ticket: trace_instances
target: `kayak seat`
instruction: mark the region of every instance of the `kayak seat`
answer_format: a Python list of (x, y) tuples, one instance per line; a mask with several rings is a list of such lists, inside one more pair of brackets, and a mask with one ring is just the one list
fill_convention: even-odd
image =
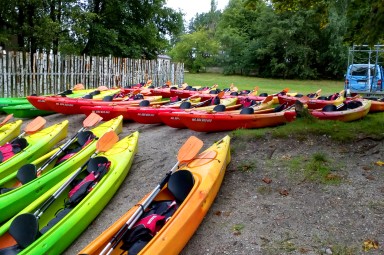
[(218, 94), (218, 90), (212, 90), (208, 93), (211, 94)]
[(299, 98), (303, 97), (303, 94), (296, 94), (295, 97)]
[(211, 102), (211, 105), (216, 105), (220, 104), (220, 98), (216, 96), (216, 97), (213, 98)]
[(40, 234), (44, 234), (68, 214), (73, 208), (62, 208), (64, 209), (60, 209), (55, 215), (55, 218), (51, 219), (46, 226), (45, 226), (40, 230)]
[(90, 93), (90, 95), (94, 96), (95, 95), (99, 95), (100, 93), (100, 91), (98, 90), (96, 90)]
[(231, 92), (230, 95), (233, 96), (238, 96), (240, 94), (237, 92)]
[(17, 175), (16, 174), (18, 180), (23, 184), (25, 184), (37, 178), (36, 166), (33, 164), (27, 164), (25, 165), (24, 165), (18, 170)]
[(86, 145), (87, 141), (88, 143), (89, 141), (94, 139), (95, 137), (91, 131), (83, 131), (78, 134), (78, 138), (77, 141), (80, 146), (82, 146)]
[[(12, 188), (0, 188), (0, 194), (4, 194), (14, 189)], [(0, 254), (1, 255), (1, 251)]]
[(267, 97), (268, 95), (268, 93), (262, 93), (258, 96), (263, 97)]
[(181, 204), (183, 202), (190, 192), (194, 185), (194, 178), (191, 172), (187, 170), (179, 170), (174, 173), (171, 176), (168, 182), (168, 189), (172, 194), (175, 198), (177, 202)]
[(240, 93), (240, 95), (249, 94), (252, 92), (249, 90), (242, 90)]
[(174, 86), (169, 89), (171, 90), (177, 90), (178, 88)]
[(151, 89), (155, 88), (154, 85), (151, 85), (147, 88)]
[(7, 143), (1, 146), (0, 147), (0, 163), (5, 161), (9, 159), (24, 149), (28, 144), (25, 138), (16, 138), (15, 140), (10, 143)]
[(337, 107), (335, 105), (331, 104), (329, 105), (327, 105), (322, 108), (322, 111), (327, 112), (337, 111)]
[(184, 90), (191, 90), (192, 88), (192, 86), (189, 86), (189, 85), (185, 87)]
[(181, 103), (181, 104), (179, 108), (182, 109), (190, 109), (191, 107), (191, 103), (189, 102), (185, 102)]
[(351, 101), (347, 103), (347, 108), (350, 109), (354, 109), (362, 106), (363, 105), (361, 101)]
[(21, 246), (16, 244), (16, 245), (8, 247), (1, 249), (0, 250), (0, 255), (16, 255), (22, 251), (22, 247)]
[(85, 95), (81, 98), (86, 99), (92, 99), (93, 97), (93, 95), (89, 94)]
[(144, 96), (141, 94), (138, 94), (134, 95), (133, 99), (136, 100), (140, 100), (144, 99)]
[(190, 90), (191, 91), (197, 91), (197, 89), (192, 87)]
[(243, 108), (240, 112), (240, 114), (254, 114), (254, 109), (249, 107), (245, 108)]
[(284, 103), (280, 105), (279, 105), (274, 108), (274, 112), (280, 112), (286, 108), (287, 104), (288, 103)]
[(38, 221), (35, 215), (30, 213), (24, 213), (26, 214), (21, 214), (16, 217), (12, 222), (9, 228), (9, 233), (21, 247), (21, 248), (25, 248), (35, 241), (40, 235), (39, 230)]
[(140, 107), (146, 107), (150, 105), (150, 101), (148, 100), (142, 100), (139, 104)]
[(226, 106), (221, 104), (216, 105), (213, 109), (213, 111), (218, 112), (224, 112), (226, 110)]
[(320, 100), (328, 100), (328, 97), (324, 96), (321, 96), (316, 99)]
[(107, 96), (105, 96), (102, 100), (102, 101), (106, 101), (109, 102), (113, 100), (113, 96), (109, 95)]

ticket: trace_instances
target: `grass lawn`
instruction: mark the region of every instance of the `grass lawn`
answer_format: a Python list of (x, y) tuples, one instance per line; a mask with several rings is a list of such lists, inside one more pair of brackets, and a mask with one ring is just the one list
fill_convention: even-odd
[(293, 80), (275, 79), (271, 79), (233, 75), (226, 75), (214, 73), (199, 73), (195, 74), (189, 73), (185, 73), (184, 81), (192, 86), (211, 86), (217, 83), (221, 89), (229, 87), (232, 83), (240, 89), (252, 89), (258, 86), (259, 88), (259, 93), (276, 93), (288, 87), (290, 92), (296, 92), (304, 94), (316, 92), (318, 89), (322, 89), (322, 94), (327, 95), (339, 92), (343, 89), (344, 84), (342, 80), (338, 81), (326, 80)]

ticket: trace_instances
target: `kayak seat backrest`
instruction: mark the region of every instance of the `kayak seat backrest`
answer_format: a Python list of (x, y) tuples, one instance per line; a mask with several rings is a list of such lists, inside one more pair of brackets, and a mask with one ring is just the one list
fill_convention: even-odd
[(192, 87), (190, 90), (191, 91), (197, 91), (197, 89)]
[(216, 97), (213, 98), (211, 102), (211, 105), (216, 105), (220, 104), (220, 98), (216, 96)]
[(90, 160), (87, 165), (87, 170), (89, 173), (94, 172), (98, 172), (99, 170), (100, 172), (99, 167), (101, 164), (105, 164), (109, 162), (107, 158), (102, 156), (99, 156), (91, 159)]
[(178, 203), (180, 204), (183, 202), (190, 192), (194, 185), (194, 178), (191, 172), (187, 170), (179, 170), (174, 173), (171, 176), (168, 182), (168, 189), (175, 198)]
[(244, 95), (249, 94), (252, 92), (249, 90), (242, 90), (240, 93), (240, 95), (243, 95), (246, 94)]
[(141, 94), (138, 94), (134, 95), (133, 99), (136, 100), (140, 100), (144, 99), (144, 96)]
[(282, 103), (284, 104), (279, 105), (274, 108), (274, 112), (280, 112), (286, 108), (286, 103)]
[(23, 184), (25, 184), (37, 178), (36, 166), (33, 164), (27, 164), (25, 165), (24, 165), (18, 170), (17, 175), (16, 174), (18, 180)]
[(328, 100), (328, 97), (324, 96), (321, 96), (316, 99), (320, 100)]
[(189, 102), (185, 102), (181, 103), (181, 104), (179, 108), (182, 109), (190, 109), (191, 107), (191, 103)]
[(192, 88), (192, 86), (189, 86), (189, 85), (185, 87), (184, 90), (191, 90)]
[(21, 246), (16, 244), (17, 245), (15, 245), (1, 249), (0, 250), (0, 255), (15, 255), (21, 252), (22, 251), (22, 247)]
[(171, 90), (177, 90), (178, 88), (174, 86), (169, 89)]
[(139, 104), (140, 107), (146, 107), (150, 105), (150, 101), (148, 100), (142, 100)]
[(103, 97), (102, 101), (106, 101), (109, 102), (113, 100), (113, 96), (112, 95), (108, 95), (108, 96)]
[(230, 95), (233, 96), (238, 96), (240, 94), (237, 92), (231, 92)]
[(322, 108), (322, 111), (327, 112), (337, 111), (337, 107), (335, 105), (331, 104), (327, 105)]
[(93, 95), (89, 94), (85, 95), (81, 98), (86, 99), (92, 99), (93, 97)]
[(258, 96), (263, 97), (267, 97), (268, 95), (268, 93), (262, 93)]
[(240, 112), (240, 114), (254, 114), (254, 109), (249, 107), (245, 108), (243, 108)]
[(92, 92), (91, 91), (90, 95), (95, 96), (95, 95), (99, 95), (100, 93), (100, 91), (98, 90), (96, 90)]
[(83, 131), (78, 134), (78, 139), (77, 141), (80, 146), (82, 146), (86, 145), (89, 141), (94, 139), (95, 138), (94, 134), (90, 131)]
[(299, 98), (303, 97), (303, 94), (296, 94), (295, 97)]
[(147, 88), (152, 89), (156, 87), (153, 85), (151, 85)]
[(363, 105), (361, 101), (351, 101), (347, 103), (347, 108), (350, 109), (354, 109), (362, 106)]
[(1, 146), (0, 147), (0, 163), (5, 161), (9, 159), (24, 149), (28, 144), (25, 138), (16, 138), (15, 140), (10, 143), (7, 143)]
[(14, 219), (11, 224), (9, 229), (9, 233), (22, 248), (25, 248), (35, 241), (40, 235), (39, 234), (39, 230), (38, 221), (35, 215), (34, 215), (30, 213), (24, 213), (26, 214), (21, 214)]
[(218, 112), (224, 112), (226, 110), (226, 106), (221, 104), (216, 105), (213, 109), (213, 111)]
[(218, 94), (218, 90), (210, 90), (209, 94)]

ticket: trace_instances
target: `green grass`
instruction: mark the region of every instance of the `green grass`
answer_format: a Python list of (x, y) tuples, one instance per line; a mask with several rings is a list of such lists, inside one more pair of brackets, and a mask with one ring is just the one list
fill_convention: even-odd
[(322, 88), (322, 95), (327, 95), (339, 92), (343, 89), (344, 84), (342, 80), (338, 81), (326, 80), (295, 80), (273, 79), (269, 79), (253, 77), (249, 77), (236, 75), (228, 75), (209, 73), (199, 73), (195, 74), (189, 73), (185, 73), (184, 81), (192, 86), (211, 86), (217, 83), (221, 89), (229, 87), (232, 83), (240, 89), (252, 89), (257, 86), (259, 87), (259, 93), (276, 93), (287, 87), (290, 92), (296, 92), (304, 94), (312, 93)]

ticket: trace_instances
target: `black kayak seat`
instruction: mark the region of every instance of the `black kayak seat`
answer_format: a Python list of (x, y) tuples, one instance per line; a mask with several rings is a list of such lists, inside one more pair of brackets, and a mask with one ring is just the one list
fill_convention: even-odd
[(220, 104), (220, 98), (216, 96), (214, 99), (212, 99), (211, 105), (216, 105)]
[(268, 95), (268, 93), (262, 93), (258, 96), (263, 97), (267, 97)]
[(240, 114), (254, 114), (254, 109), (249, 107), (245, 108), (243, 108), (240, 112)]
[(279, 105), (274, 108), (274, 112), (279, 112), (285, 109), (286, 105), (285, 103), (280, 105)]
[(209, 94), (218, 94), (218, 90), (210, 90)]
[(139, 104), (140, 107), (146, 107), (150, 105), (150, 101), (148, 100), (142, 100)]
[(19, 254), (22, 250), (22, 247), (21, 246), (16, 244), (17, 245), (15, 245), (1, 249), (0, 250), (0, 255), (15, 255)]
[(351, 101), (347, 103), (347, 108), (350, 109), (354, 109), (362, 106), (363, 105), (361, 101)]
[(18, 170), (17, 175), (16, 174), (18, 180), (23, 184), (25, 184), (37, 178), (37, 170), (35, 165), (33, 164), (25, 164)]
[(168, 190), (173, 194), (175, 198), (178, 203), (182, 203), (188, 195), (193, 187), (194, 185), (194, 178), (191, 172), (187, 170), (178, 170), (170, 176), (170, 178), (168, 182)]
[(337, 107), (335, 105), (331, 104), (327, 105), (322, 108), (322, 111), (327, 112), (337, 111)]
[(39, 236), (39, 231), (38, 220), (35, 215), (34, 215), (30, 213), (24, 213), (26, 214), (21, 214), (16, 217), (12, 222), (9, 229), (9, 233), (23, 249), (27, 247), (36, 240)]
[(231, 92), (230, 95), (233, 96), (238, 96), (240, 94), (237, 92)]
[(136, 100), (140, 100), (144, 99), (144, 96), (141, 94), (138, 94), (134, 95), (133, 99)]
[(190, 90), (191, 91), (197, 91), (197, 89), (192, 87)]
[(111, 95), (107, 95), (109, 96), (105, 96), (102, 100), (102, 101), (106, 101), (109, 102), (113, 100), (113, 96)]
[(190, 109), (191, 107), (191, 103), (189, 102), (182, 102), (179, 108), (182, 109)]
[(93, 139), (94, 137), (93, 133), (90, 131), (83, 131), (78, 134), (78, 141), (77, 139), (78, 144), (82, 146), (86, 144), (85, 143), (90, 139)]
[(178, 88), (174, 86), (169, 89), (171, 90), (177, 90)]
[(98, 90), (96, 90), (90, 93), (90, 94), (94, 96), (95, 95), (99, 95), (100, 93), (100, 91)]
[(86, 99), (92, 99), (93, 97), (93, 95), (89, 94), (85, 95), (81, 98)]
[(226, 106), (221, 104), (216, 105), (213, 109), (213, 111), (220, 112), (224, 112), (226, 110)]
[(104, 164), (108, 163), (108, 159), (107, 158), (102, 156), (99, 156), (91, 159), (90, 160), (87, 165), (87, 170), (89, 173), (93, 172), (97, 172), (100, 164)]
[(189, 86), (189, 85), (185, 87), (184, 90), (191, 90), (192, 88), (192, 86)]
[(320, 100), (328, 100), (328, 97), (324, 96), (321, 96), (316, 99)]
[(151, 85), (147, 88), (152, 89), (156, 87), (153, 85)]
[(295, 97), (299, 98), (303, 97), (303, 94), (296, 94)]

